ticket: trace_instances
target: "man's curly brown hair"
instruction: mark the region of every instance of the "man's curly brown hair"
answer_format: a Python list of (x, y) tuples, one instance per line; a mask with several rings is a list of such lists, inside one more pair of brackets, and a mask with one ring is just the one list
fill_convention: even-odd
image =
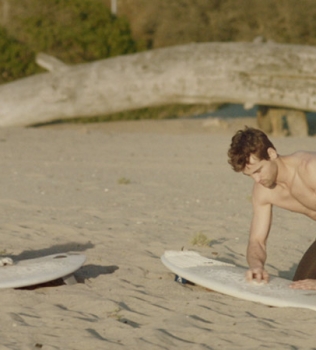
[(250, 155), (254, 155), (258, 160), (269, 160), (268, 148), (276, 149), (272, 143), (268, 138), (266, 134), (259, 130), (254, 128), (246, 127), (244, 128), (246, 129), (237, 131), (232, 140), (228, 153), (229, 158), (228, 162), (232, 167), (234, 171), (238, 172), (243, 171), (246, 166), (249, 162)]

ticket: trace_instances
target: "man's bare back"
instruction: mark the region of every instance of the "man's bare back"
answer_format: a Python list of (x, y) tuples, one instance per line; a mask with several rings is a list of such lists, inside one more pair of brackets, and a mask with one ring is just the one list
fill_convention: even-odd
[[(306, 152), (299, 152), (286, 156), (279, 156), (274, 147), (265, 135), (257, 129), (247, 129), (244, 131), (239, 131), (236, 135), (237, 140), (233, 138), (233, 142), (229, 151), (230, 161), (235, 171), (242, 171), (243, 174), (251, 177), (255, 182), (252, 196), (253, 214), (247, 251), (247, 260), (249, 265), (249, 269), (247, 273), (247, 279), (268, 282), (269, 277), (267, 271), (263, 268), (267, 257), (266, 248), (266, 244), (272, 221), (272, 210), (274, 205), (290, 211), (306, 215), (316, 221), (316, 153)], [(307, 279), (303, 281), (293, 282), (292, 288), (316, 289), (316, 280), (312, 279)], [(258, 146), (262, 148), (256, 155), (252, 150), (254, 149), (253, 144), (247, 145), (252, 136), (253, 143), (257, 142)], [(239, 153), (243, 145), (245, 155)], [(243, 140), (243, 133), (246, 135)], [(260, 154), (265, 154), (263, 158)]]

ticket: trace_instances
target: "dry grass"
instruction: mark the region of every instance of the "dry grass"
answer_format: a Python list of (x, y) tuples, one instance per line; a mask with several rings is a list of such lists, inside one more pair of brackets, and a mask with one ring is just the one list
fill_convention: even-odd
[(207, 238), (207, 237), (204, 233), (200, 232), (199, 232), (195, 234), (191, 241), (191, 245), (196, 246), (210, 246), (211, 244), (211, 240)]
[[(144, 41), (149, 48), (154, 48), (194, 42), (219, 41), (251, 41), (258, 36), (262, 36), (267, 39), (282, 43), (310, 44), (316, 45), (316, 28), (314, 24), (316, 15), (316, 3), (312, 0), (276, 0), (194, 0), (118, 0), (118, 14), (126, 16), (130, 21), (132, 30), (136, 39)], [(109, 4), (111, 0), (103, 0)]]
[[(124, 16), (129, 20), (135, 39), (144, 43), (143, 48), (155, 48), (195, 42), (220, 41), (251, 41), (258, 36), (262, 36), (267, 39), (282, 43), (291, 43), (316, 45), (316, 28), (315, 24), (316, 12), (316, 4), (314, 0), (264, 0), (194, 0), (117, 0), (118, 6), (118, 16)], [(19, 19), (27, 16), (29, 12), (43, 7), (43, 2), (39, 0), (0, 0), (0, 23), (17, 39), (23, 41), (23, 31), (20, 27)], [(112, 0), (103, 0), (109, 8)]]
[(126, 185), (131, 184), (131, 180), (125, 177), (120, 177), (122, 178), (119, 178), (117, 182), (118, 182), (118, 184), (122, 185)]

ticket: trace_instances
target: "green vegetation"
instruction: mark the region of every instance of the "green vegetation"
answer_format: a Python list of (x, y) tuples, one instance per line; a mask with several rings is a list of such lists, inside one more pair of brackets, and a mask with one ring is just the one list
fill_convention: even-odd
[(205, 233), (199, 232), (195, 234), (191, 241), (192, 246), (193, 245), (202, 246), (210, 246), (211, 244), (211, 240), (207, 238), (208, 237), (204, 234)]
[(131, 182), (131, 180), (125, 177), (122, 177), (118, 179), (118, 184), (125, 185), (130, 184)]
[(6, 82), (42, 71), (35, 65), (35, 55), (39, 52), (44, 52), (56, 57), (67, 63), (75, 64), (136, 52), (138, 47), (136, 42), (132, 37), (128, 22), (123, 18), (113, 16), (102, 0), (24, 0), (22, 5), (18, 1), (13, 0), (10, 10), (11, 15), (0, 28), (0, 47), (1, 51), (0, 66), (1, 75), (0, 83)]
[(35, 54), (27, 47), (13, 38), (9, 36), (5, 29), (0, 27), (0, 72), (1, 72), (0, 79), (0, 83), (8, 82), (19, 78), (25, 76), (38, 72), (40, 69), (35, 63)]
[(113, 56), (131, 53), (137, 50), (135, 41), (132, 38), (127, 20), (113, 16), (101, 0), (45, 0), (45, 6), (41, 0), (36, 10), (30, 15), (21, 19), (21, 26), (24, 31), (24, 35), (23, 39), (32, 50), (36, 52), (42, 51), (56, 56), (67, 63), (76, 63), (92, 61)]
[[(199, 115), (207, 112), (214, 109), (214, 105), (185, 105), (174, 104), (170, 105), (162, 106), (159, 107), (145, 108), (129, 111), (122, 112), (113, 114), (103, 115), (92, 117), (84, 117), (61, 120), (57, 120), (48, 124), (73, 123), (88, 123), (109, 122), (114, 121), (133, 120), (156, 119), (167, 119), (184, 118), (189, 117), (193, 115)], [(39, 127), (43, 124), (37, 124), (33, 126)]]

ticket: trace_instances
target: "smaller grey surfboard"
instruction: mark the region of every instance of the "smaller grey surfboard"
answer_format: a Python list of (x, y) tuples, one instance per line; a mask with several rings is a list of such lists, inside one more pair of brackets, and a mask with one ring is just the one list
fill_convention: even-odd
[(60, 253), (33, 259), (28, 259), (15, 262), (11, 265), (0, 266), (0, 288), (17, 288), (35, 285), (52, 281), (61, 278), (63, 278), (66, 284), (71, 284), (74, 282), (73, 277), (73, 273), (83, 265), (86, 259), (85, 255), (68, 253)]

